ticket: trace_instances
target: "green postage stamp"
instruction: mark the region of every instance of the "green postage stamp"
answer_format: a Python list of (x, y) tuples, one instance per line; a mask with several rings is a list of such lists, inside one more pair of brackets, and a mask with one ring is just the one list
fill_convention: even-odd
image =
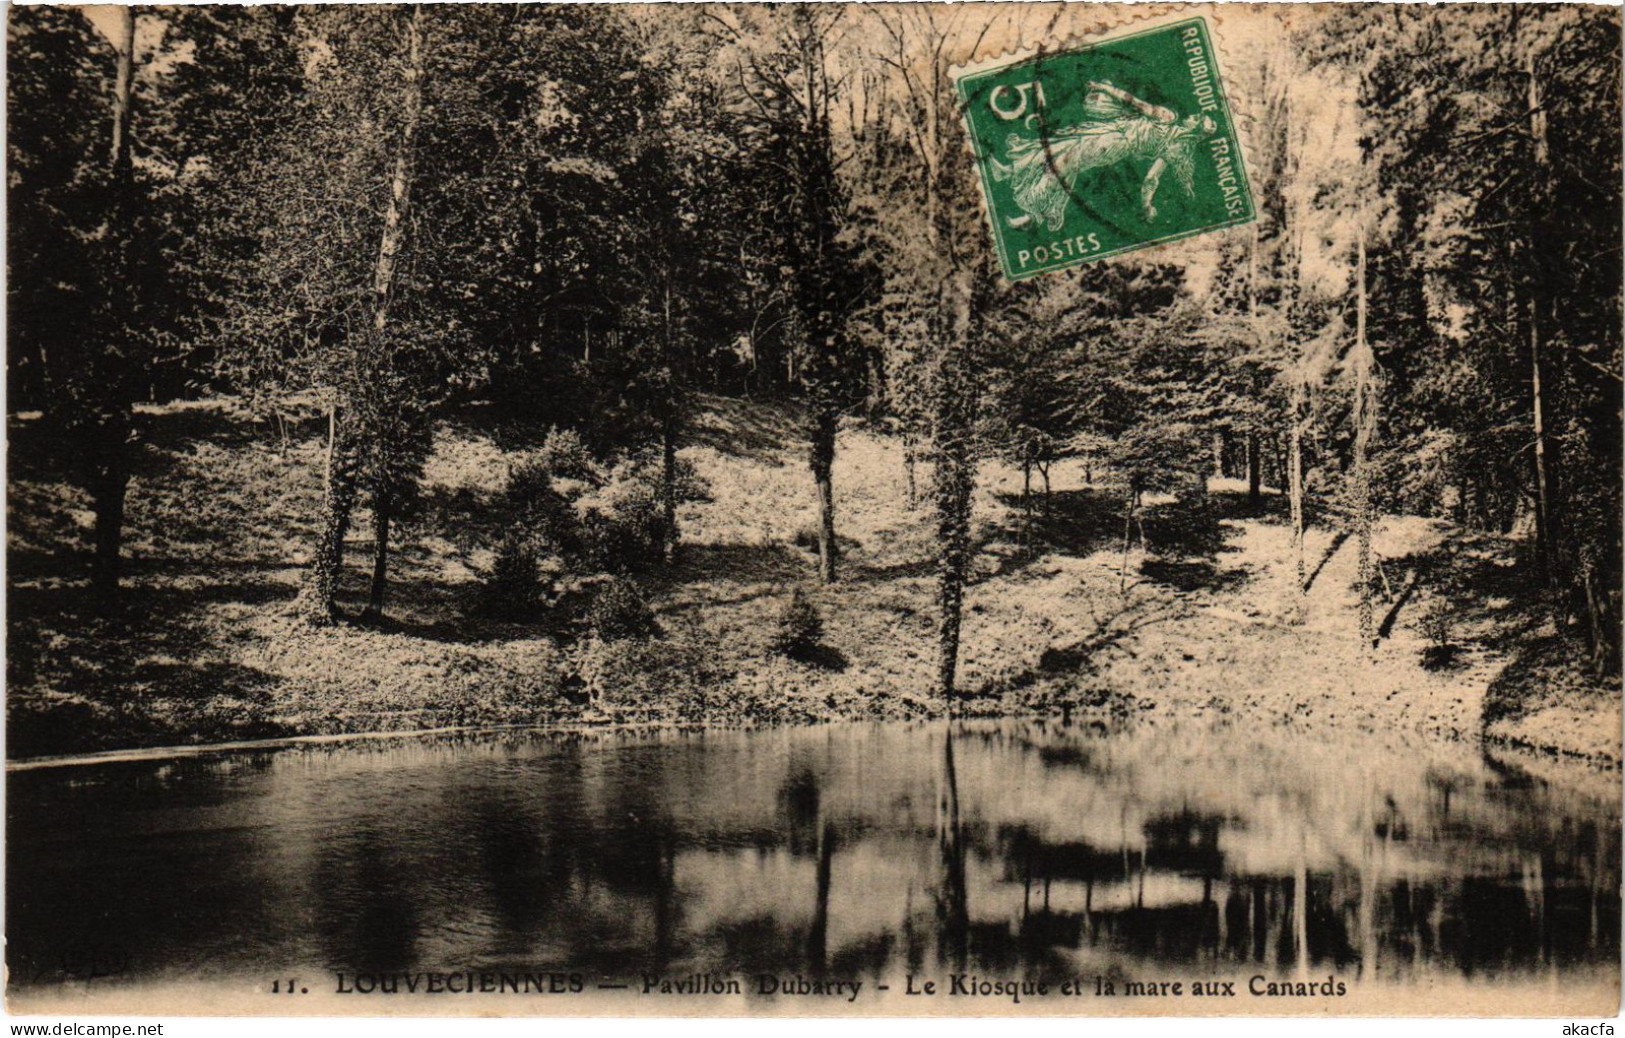
[(1243, 166), (1240, 145), (1206, 21), (1193, 16), (1063, 50), (989, 63), (959, 73), (954, 81), (970, 132), (986, 206), (1005, 275), (1015, 280), (1250, 221), (1256, 210)]

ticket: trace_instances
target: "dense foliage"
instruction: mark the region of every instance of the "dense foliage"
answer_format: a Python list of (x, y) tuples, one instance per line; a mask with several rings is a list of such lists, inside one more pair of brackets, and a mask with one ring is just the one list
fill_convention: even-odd
[[(695, 390), (803, 400), (822, 579), (838, 578), (836, 449), (842, 421), (867, 420), (907, 442), (913, 502), (915, 444), (932, 464), (929, 499), (938, 540), (940, 690), (954, 692), (962, 601), (976, 552), (970, 509), (979, 459), (1001, 454), (1045, 486), (1055, 459), (1085, 454), (1121, 491), (1126, 532), (1147, 492), (1203, 497), (1215, 472), (1284, 491), (1299, 548), (1306, 524), (1337, 523), (1357, 537), (1365, 561), (1375, 514), (1399, 510), (1529, 537), (1529, 559), (1560, 628), (1574, 628), (1598, 673), (1618, 671), (1621, 616), (1621, 103), (1618, 11), (1585, 7), (1345, 8), (1235, 58), (1231, 87), (1253, 112), (1250, 163), (1261, 215), (1253, 227), (1013, 286), (996, 278), (947, 69), (987, 37), (1040, 15), (955, 8), (472, 6), (140, 9), (121, 20), (48, 5), (14, 9), (9, 22), (9, 409), (43, 411), (76, 446), (59, 465), (92, 493), (102, 591), (112, 599), (137, 402), (229, 391), (265, 415), (312, 407), (326, 419), (324, 514), (302, 611), (312, 623), (331, 623), (353, 510), (372, 510), (372, 614), (384, 612), (392, 528), (410, 511), (437, 421), (478, 410), (505, 445), (538, 448), (541, 461), (509, 478), (506, 528), (487, 538), (495, 559), (480, 610), (523, 622), (562, 594), (558, 574), (649, 573), (678, 561), (682, 500), (703, 493), (681, 464)], [(594, 598), (587, 624), (605, 640), (652, 631), (638, 591), (617, 580)], [(799, 594), (783, 622), (790, 647), (816, 642), (816, 615)], [(1025, 29), (1088, 31), (1090, 12), (1063, 12)]]

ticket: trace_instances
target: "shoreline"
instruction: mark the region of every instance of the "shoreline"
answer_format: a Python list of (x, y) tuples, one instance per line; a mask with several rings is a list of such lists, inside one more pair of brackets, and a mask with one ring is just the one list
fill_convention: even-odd
[[(1004, 721), (1054, 722), (1082, 727), (1092, 726), (1087, 715), (1064, 720), (1055, 715), (982, 713), (948, 719), (929, 715), (906, 719), (855, 716), (820, 720), (718, 725), (699, 720), (677, 721), (626, 721), (613, 719), (458, 726), (299, 735), (216, 742), (113, 749), (85, 753), (46, 755), (6, 760), (4, 769), (7, 774), (101, 765), (169, 761), (238, 753), (266, 753), (308, 747), (398, 741), (424, 741), (450, 736), (521, 734), (545, 736), (645, 736), (662, 734), (733, 733), (865, 724), (971, 724)], [(1610, 775), (1623, 771), (1620, 761), (1557, 747), (1544, 747), (1502, 736), (1484, 736), (1477, 739), (1423, 734), (1423, 742), (1442, 748), (1450, 746), (1472, 749), (1474, 741), (1483, 752), (1511, 756), (1525, 763), (1555, 764), (1563, 768), (1581, 767), (1590, 775)], [(1198, 723), (1200, 717), (1185, 717), (1184, 723)]]

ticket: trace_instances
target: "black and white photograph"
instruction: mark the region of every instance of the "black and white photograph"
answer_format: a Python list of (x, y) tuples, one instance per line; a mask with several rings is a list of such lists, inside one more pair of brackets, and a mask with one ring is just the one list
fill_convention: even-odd
[(1621, 1007), (1623, 118), (1620, 7), (1584, 4), (494, 3), (152, 6), (13, 4), (6, 8), (5, 1002), (14, 1017), (1511, 1017), (1616, 1018)]

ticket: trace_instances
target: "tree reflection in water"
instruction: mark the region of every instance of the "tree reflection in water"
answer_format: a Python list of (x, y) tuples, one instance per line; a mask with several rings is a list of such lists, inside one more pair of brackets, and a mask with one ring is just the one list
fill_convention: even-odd
[(941, 857), (941, 877), (937, 895), (940, 959), (955, 970), (965, 970), (968, 949), (969, 919), (963, 834), (961, 830), (958, 784), (954, 758), (953, 720), (949, 719), (942, 726), (943, 751), (937, 802), (937, 839)]
[(267, 960), (320, 970), (569, 967), (601, 975), (776, 972), (892, 980), (904, 973), (979, 971), (1042, 978), (1143, 973), (1320, 979), (1330, 970), (1363, 983), (1412, 985), (1440, 977), (1549, 979), (1568, 970), (1610, 968), (1619, 953), (1620, 825), (1618, 800), (1548, 786), (1515, 768), (1456, 749), (1402, 750), (1350, 742), (1310, 744), (1284, 733), (1157, 729), (1108, 735), (1026, 722), (945, 722), (587, 740), (516, 734), (375, 746), (311, 747), (227, 758), (14, 773), (9, 779), (9, 964), (19, 985), (48, 974), (54, 956), (110, 924), (145, 936), (135, 978), (252, 974)]

